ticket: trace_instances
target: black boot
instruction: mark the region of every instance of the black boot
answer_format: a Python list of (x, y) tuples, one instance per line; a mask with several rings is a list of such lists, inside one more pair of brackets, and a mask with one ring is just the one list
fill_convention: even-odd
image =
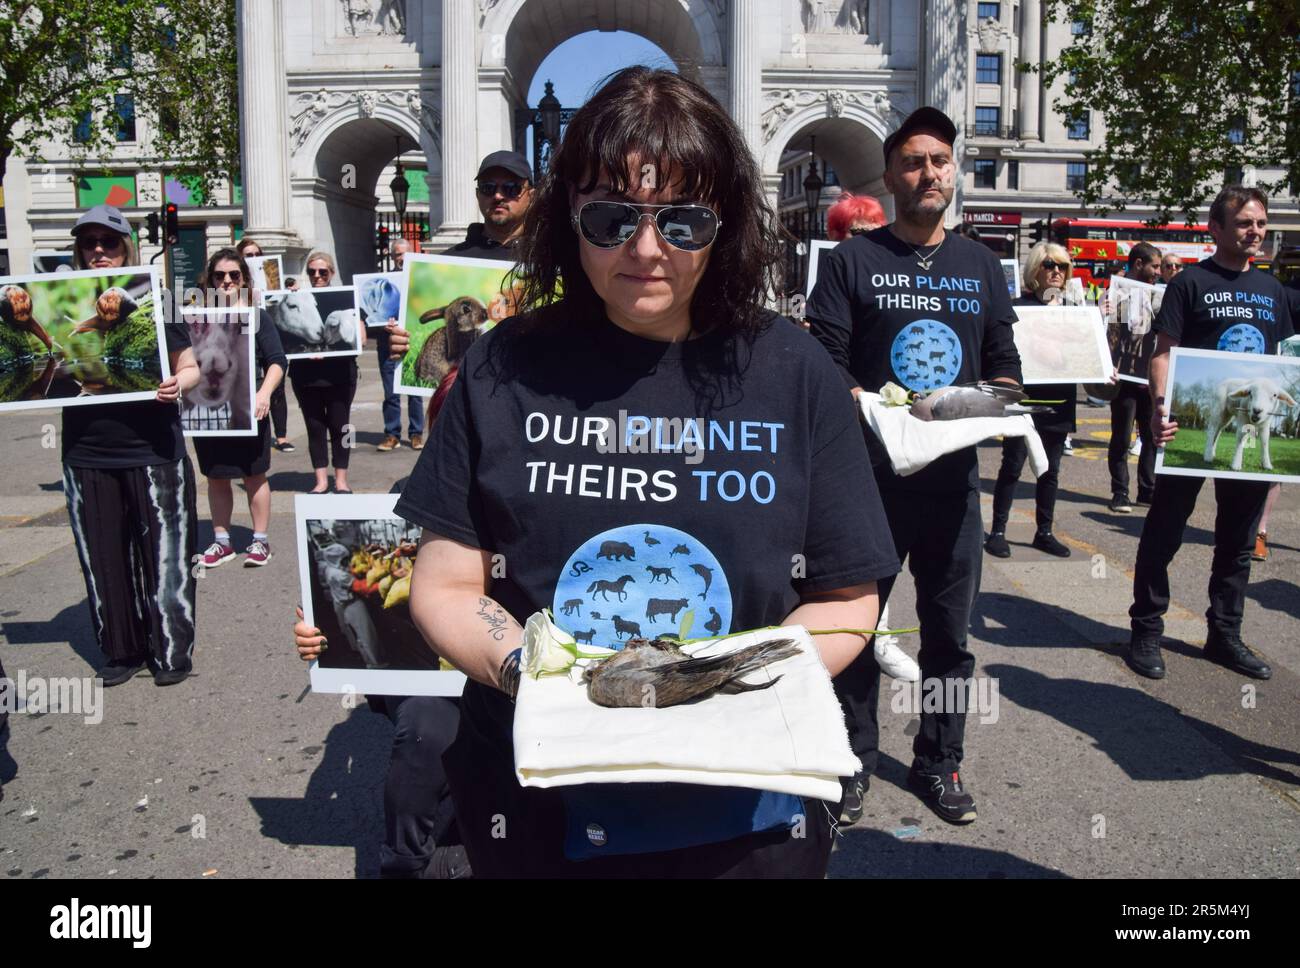
[(1272, 669), (1250, 650), (1242, 641), (1238, 633), (1224, 633), (1210, 629), (1205, 650), (1206, 658), (1230, 669), (1251, 677), (1263, 680), (1271, 679)]

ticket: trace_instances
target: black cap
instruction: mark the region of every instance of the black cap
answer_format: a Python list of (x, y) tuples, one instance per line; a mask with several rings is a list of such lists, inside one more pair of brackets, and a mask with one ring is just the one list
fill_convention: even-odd
[(938, 134), (951, 146), (955, 143), (957, 132), (955, 125), (948, 116), (936, 108), (928, 106), (923, 106), (912, 112), (903, 122), (899, 128), (886, 137), (883, 147), (884, 155), (887, 165), (892, 149), (906, 140), (910, 135), (919, 130), (930, 130)]
[(501, 168), (524, 180), (531, 180), (533, 176), (532, 169), (526, 158), (518, 152), (506, 150), (501, 150), (490, 153), (482, 160), (475, 179), (481, 178), (486, 171), (495, 168)]

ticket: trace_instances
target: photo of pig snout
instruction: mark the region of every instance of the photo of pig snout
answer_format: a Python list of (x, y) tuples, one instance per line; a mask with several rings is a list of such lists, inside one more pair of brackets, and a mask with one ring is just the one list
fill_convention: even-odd
[(489, 318), (487, 308), (474, 297), (464, 296), (453, 300), (445, 306), (429, 310), (420, 316), (420, 323), (428, 323), (440, 318), (445, 319), (445, 326), (430, 335), (424, 344), (417, 359), (415, 370), (418, 377), (435, 385), (441, 382), (453, 365), (458, 363), (470, 345), (482, 331), (482, 327)]

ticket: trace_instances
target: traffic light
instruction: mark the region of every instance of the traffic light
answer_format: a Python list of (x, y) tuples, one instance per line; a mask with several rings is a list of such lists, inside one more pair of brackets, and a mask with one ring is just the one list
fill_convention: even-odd
[(390, 232), (387, 226), (382, 226), (378, 229), (376, 242), (377, 250), (381, 256), (385, 254), (389, 251), (389, 238)]
[(169, 245), (174, 243), (179, 239), (179, 223), (178, 208), (175, 203), (167, 203), (165, 207), (165, 234)]
[(1045, 238), (1046, 223), (1041, 219), (1031, 223), (1031, 240), (1035, 243), (1042, 242)]
[(150, 244), (155, 245), (159, 242), (160, 218), (158, 212), (149, 212), (146, 220), (147, 230), (147, 238)]

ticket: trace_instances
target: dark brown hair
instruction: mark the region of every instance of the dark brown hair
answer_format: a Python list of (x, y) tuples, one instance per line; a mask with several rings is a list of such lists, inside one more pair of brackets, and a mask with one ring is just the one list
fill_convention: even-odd
[[(242, 283), (238, 290), (244, 298), (244, 303), (251, 303), (251, 291), (252, 283), (250, 271), (244, 257), (235, 248), (224, 247), (210, 255), (199, 283), (200, 288), (207, 292), (213, 289), (212, 274), (218, 262), (225, 261), (236, 262), (242, 275)], [(215, 296), (208, 299), (215, 301)]]
[(1225, 227), (1231, 212), (1235, 214), (1242, 206), (1252, 201), (1257, 202), (1268, 212), (1268, 197), (1258, 188), (1239, 185), (1230, 185), (1221, 190), (1212, 203), (1209, 212), (1209, 220)]
[(580, 263), (578, 235), (571, 223), (571, 193), (587, 193), (605, 176), (616, 194), (626, 192), (639, 173), (628, 172), (628, 156), (634, 154), (653, 165), (657, 184), (667, 186), (680, 179), (682, 195), (714, 208), (722, 224), (691, 302), (692, 327), (699, 331), (754, 335), (768, 315), (761, 305), (779, 289), (780, 248), (773, 215), (766, 201), (757, 164), (735, 122), (706, 89), (676, 73), (639, 66), (615, 72), (572, 119), (525, 219), (518, 272), (524, 284), (521, 313), (533, 310), (559, 321), (604, 310)]

